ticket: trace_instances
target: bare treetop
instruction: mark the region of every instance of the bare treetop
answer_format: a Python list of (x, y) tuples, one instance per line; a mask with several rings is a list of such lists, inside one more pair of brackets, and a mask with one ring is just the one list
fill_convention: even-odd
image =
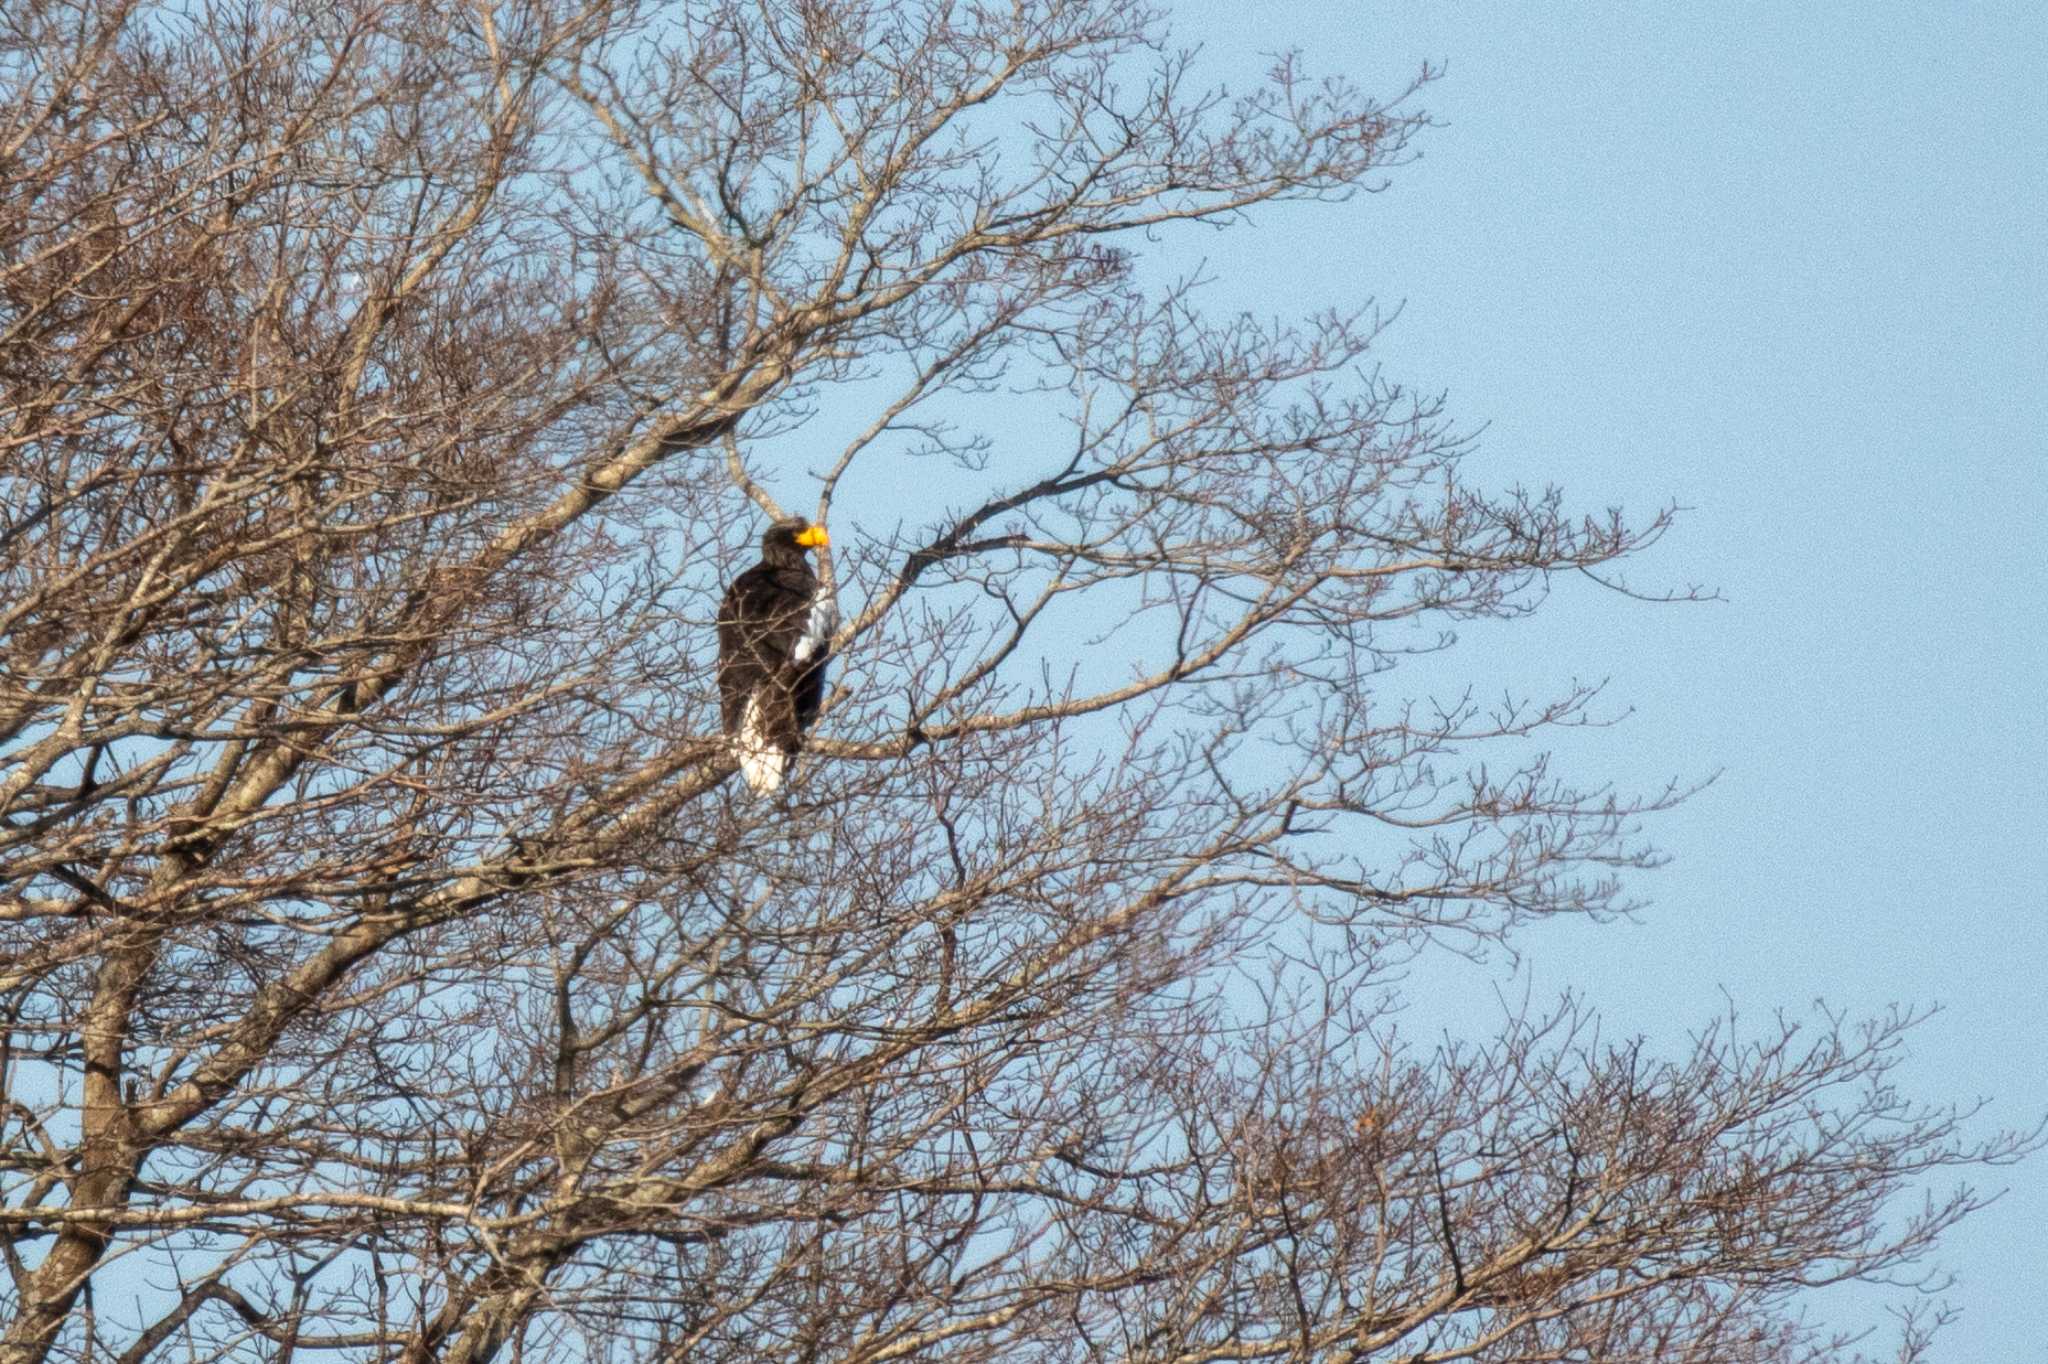
[[(1593, 687), (1491, 704), (1408, 681), (1411, 655), (1451, 648), (1459, 621), (1527, 616), (1560, 578), (1603, 580), (1669, 519), (1575, 514), (1557, 490), (1474, 487), (1437, 404), (1378, 376), (1379, 317), (1335, 280), (1327, 309), (1293, 321), (1210, 315), (1176, 255), (1193, 232), (1375, 188), (1426, 124), (1412, 87), (1378, 100), (1283, 57), (1249, 89), (1226, 93), (1158, 14), (1103, 0), (967, 4), (168, 4), (21, 0), (0, 19), (0, 1234), (8, 1269), (0, 1360), (206, 1358), (1797, 1360), (1848, 1355), (1790, 1304), (1807, 1284), (1904, 1274), (1978, 1197), (1966, 1187), (1900, 1219), (1887, 1200), (1931, 1172), (2025, 1149), (1959, 1143), (1959, 1113), (1919, 1110), (1882, 1083), (1909, 1019), (1711, 1025), (1675, 1060), (1605, 1041), (1579, 1005), (1505, 1021), (1490, 1041), (1418, 1049), (1390, 1027), (1391, 976), (1423, 950), (1508, 948), (1528, 920), (1622, 909), (1645, 815), (1681, 793), (1624, 794), (1560, 770), (1544, 736), (1597, 719)], [(757, 798), (736, 782), (713, 679), (718, 594), (786, 511), (833, 526), (819, 569), (842, 603), (830, 692), (781, 793)]]

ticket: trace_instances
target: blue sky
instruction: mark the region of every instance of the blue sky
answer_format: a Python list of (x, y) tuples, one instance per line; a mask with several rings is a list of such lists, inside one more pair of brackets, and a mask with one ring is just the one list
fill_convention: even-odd
[[(1618, 1029), (1675, 1047), (1729, 1002), (1751, 1018), (1824, 1000), (1866, 1014), (1895, 1002), (1946, 1009), (1918, 1032), (1902, 1084), (1927, 1101), (1993, 1100), (1977, 1130), (2030, 1123), (2048, 1108), (2048, 930), (2043, 929), (2048, 683), (2048, 5), (1340, 3), (1277, 9), (1256, 40), (1300, 47), (1310, 68), (1389, 91), (1425, 60), (1449, 64), (1422, 104), (1442, 120), (1384, 194), (1197, 243), (1219, 281), (1210, 306), (1280, 307), (1376, 298), (1404, 309), (1379, 354), (1390, 375), (1447, 393), (1452, 417), (1484, 434), (1474, 467), (1497, 481), (1562, 482), (1585, 508), (1677, 502), (1692, 510), (1633, 576), (1644, 587), (1704, 582), (1722, 602), (1657, 608), (1580, 590), (1498, 640), (1502, 673), (1529, 681), (1603, 675), (1635, 715), (1579, 750), (1626, 784), (1722, 771), (1719, 782), (1652, 830), (1673, 864), (1635, 884), (1655, 902), (1636, 925), (1550, 927), (1526, 940), (1522, 977), (1540, 997), (1578, 988)], [(1963, 1277), (1947, 1299), (1964, 1310), (1939, 1352), (1958, 1361), (2040, 1357), (2048, 1158), (1984, 1177), (2012, 1192), (1951, 1237), (1943, 1261)], [(1206, 43), (1205, 70), (1243, 84), (1262, 67), (1236, 5), (1188, 0), (1174, 8), (1177, 34)], [(1821, 1299), (1823, 1317), (1855, 1319), (1856, 1299)]]

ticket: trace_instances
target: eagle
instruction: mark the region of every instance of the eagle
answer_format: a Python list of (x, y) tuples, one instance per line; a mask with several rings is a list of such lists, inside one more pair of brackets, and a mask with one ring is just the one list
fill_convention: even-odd
[(772, 524), (763, 535), (761, 561), (735, 578), (725, 592), (717, 620), (718, 668), (722, 728), (733, 744), (743, 777), (755, 792), (776, 791), (821, 703), (831, 640), (839, 622), (836, 605), (808, 562), (806, 551), (829, 544), (826, 530), (801, 518), (788, 518)]

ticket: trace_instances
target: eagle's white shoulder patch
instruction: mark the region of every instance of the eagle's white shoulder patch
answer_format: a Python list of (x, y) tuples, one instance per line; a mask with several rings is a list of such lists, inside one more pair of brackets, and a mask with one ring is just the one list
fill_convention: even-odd
[(836, 603), (822, 585), (810, 606), (803, 633), (792, 650), (791, 657), (794, 662), (803, 664), (821, 653), (828, 645), (838, 626), (839, 620)]

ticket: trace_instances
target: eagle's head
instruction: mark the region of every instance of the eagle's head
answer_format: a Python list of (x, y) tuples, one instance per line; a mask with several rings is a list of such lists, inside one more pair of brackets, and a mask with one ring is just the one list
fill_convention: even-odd
[(790, 517), (774, 523), (765, 531), (762, 542), (763, 557), (767, 562), (777, 564), (801, 564), (806, 550), (829, 545), (829, 538), (824, 527), (811, 524), (803, 517)]

